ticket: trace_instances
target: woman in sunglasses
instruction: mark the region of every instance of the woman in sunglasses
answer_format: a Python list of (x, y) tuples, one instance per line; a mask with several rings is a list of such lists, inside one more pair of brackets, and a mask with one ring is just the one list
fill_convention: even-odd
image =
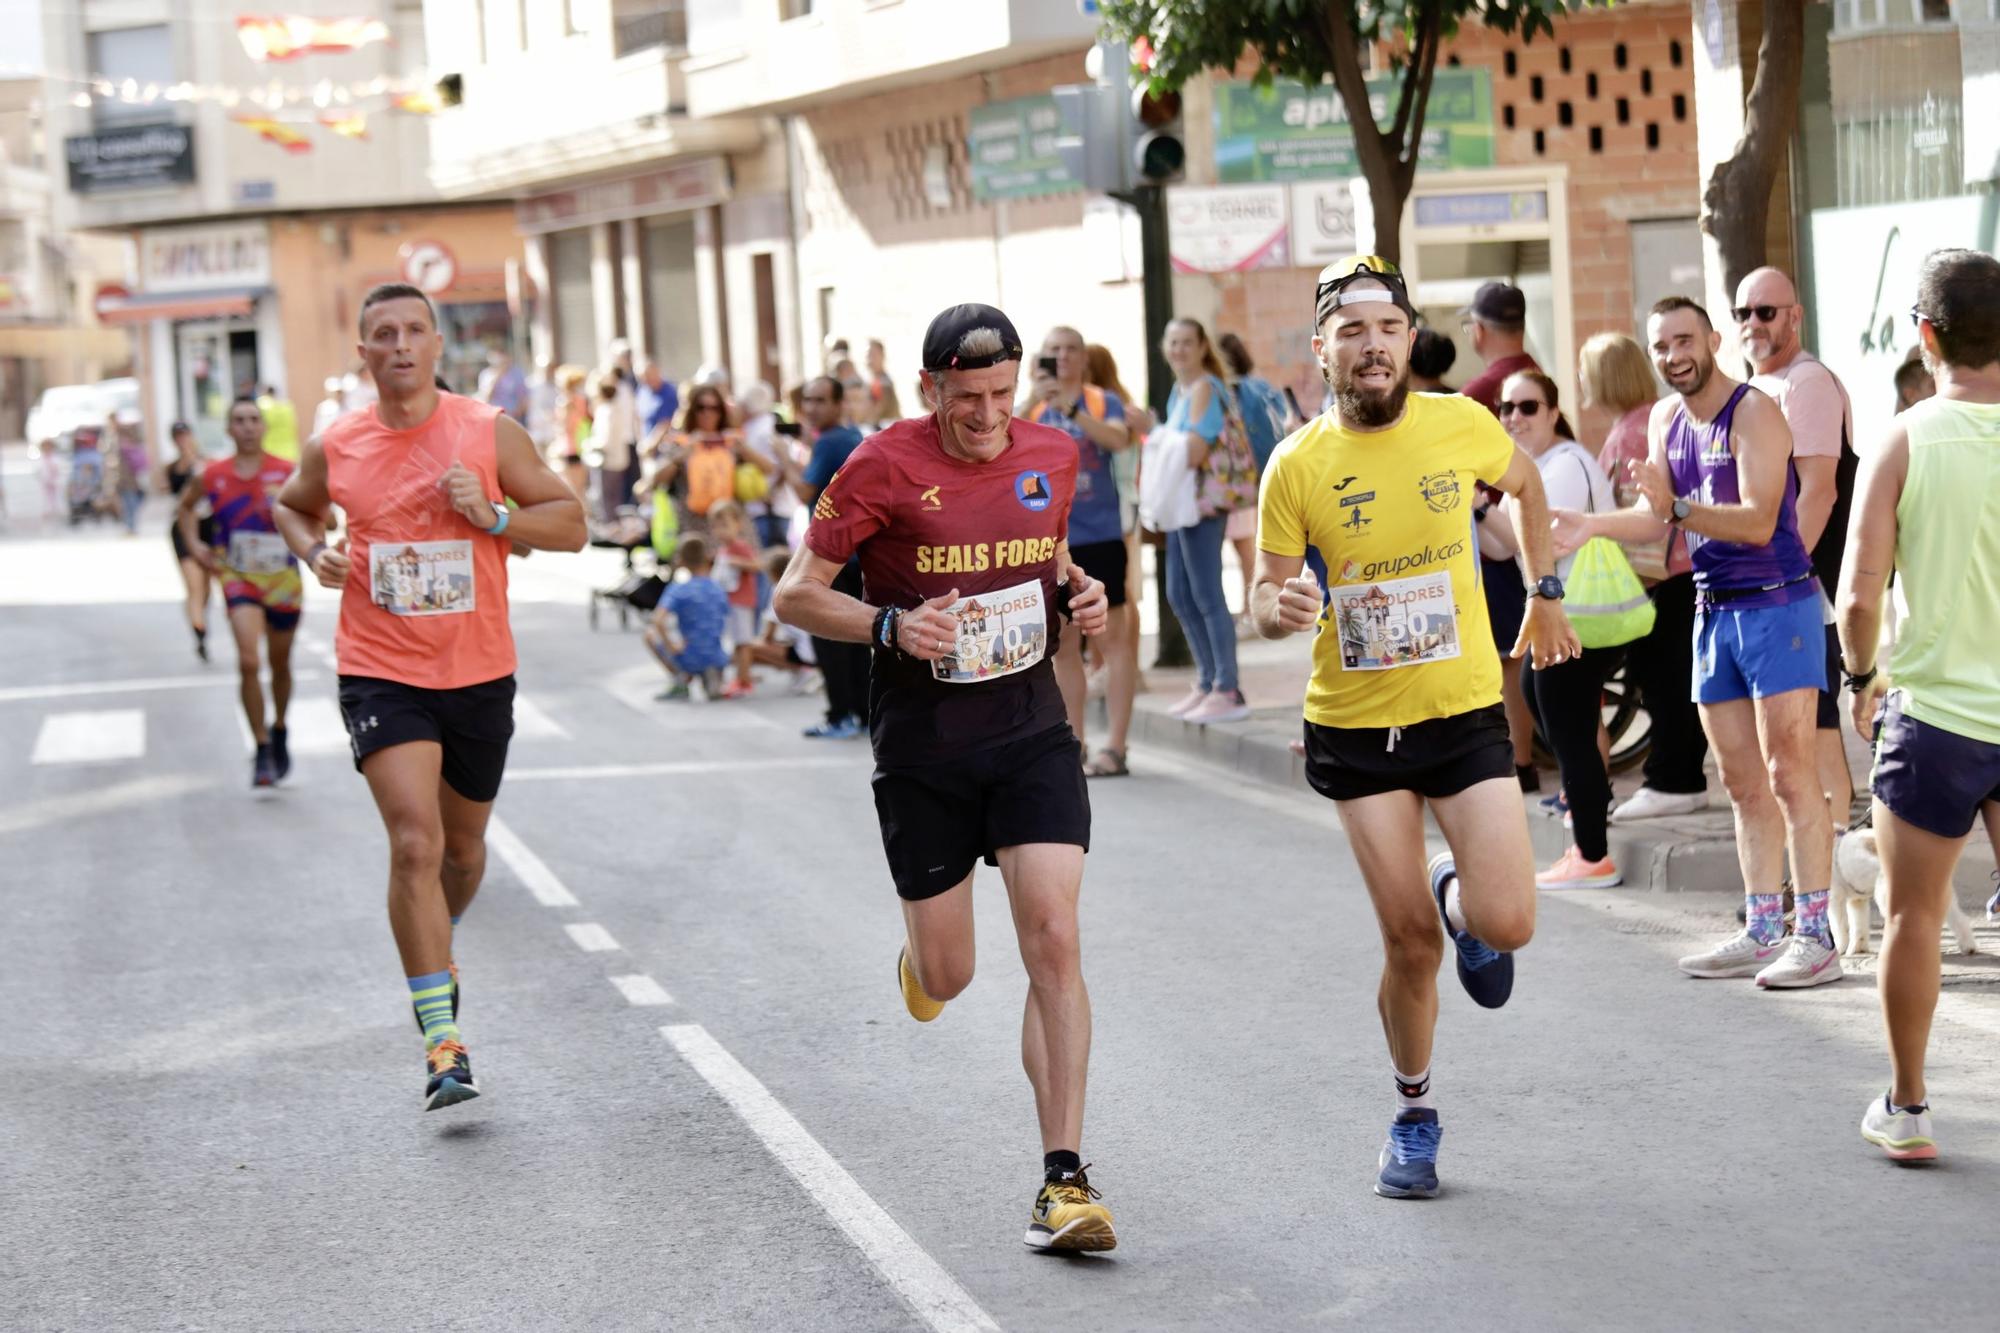
[[(1573, 658), (1538, 669), (1524, 661), (1524, 688), (1545, 738), (1556, 754), (1573, 827), (1573, 844), (1552, 867), (1536, 876), (1540, 889), (1615, 887), (1623, 880), (1608, 851), (1607, 828), (1611, 788), (1599, 742), (1602, 688), (1615, 650), (1586, 648)], [(1504, 382), (1496, 406), (1503, 428), (1536, 463), (1551, 508), (1608, 513), (1617, 506), (1611, 482), (1595, 458), (1580, 445), (1558, 411), (1558, 386), (1540, 371), (1517, 371)], [(1555, 576), (1567, 582), (1574, 556), (1559, 560)], [(1511, 499), (1504, 506), (1510, 524), (1517, 521)]]

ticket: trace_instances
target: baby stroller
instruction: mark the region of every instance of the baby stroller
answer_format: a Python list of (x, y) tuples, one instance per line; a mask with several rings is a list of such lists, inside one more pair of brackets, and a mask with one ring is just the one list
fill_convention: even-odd
[[(670, 500), (663, 495), (655, 497), (653, 519), (650, 527), (635, 506), (621, 506), (611, 523), (592, 525), (590, 546), (623, 551), (625, 572), (619, 582), (609, 587), (595, 589), (589, 594), (588, 613), (591, 630), (598, 630), (604, 609), (615, 608), (620, 630), (627, 629), (634, 610), (643, 613), (654, 610), (671, 574), (673, 554), (678, 544), (678, 528)], [(641, 558), (640, 551), (649, 551), (650, 559)]]

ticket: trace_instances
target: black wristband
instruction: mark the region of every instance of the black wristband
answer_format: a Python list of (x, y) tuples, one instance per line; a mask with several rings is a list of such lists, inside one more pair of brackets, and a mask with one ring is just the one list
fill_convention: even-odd
[(1858, 674), (1849, 670), (1843, 661), (1841, 665), (1844, 686), (1848, 691), (1858, 693), (1873, 683), (1879, 674), (1879, 666), (1870, 668), (1866, 673)]

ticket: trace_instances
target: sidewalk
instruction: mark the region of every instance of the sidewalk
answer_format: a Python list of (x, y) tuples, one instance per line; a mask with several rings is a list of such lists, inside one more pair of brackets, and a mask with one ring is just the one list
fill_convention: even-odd
[[(1240, 687), (1253, 707), (1253, 718), (1242, 724), (1199, 726), (1180, 721), (1166, 712), (1193, 685), (1193, 669), (1144, 669), (1146, 686), (1136, 701), (1131, 737), (1138, 745), (1159, 747), (1256, 781), (1309, 791), (1302, 760), (1290, 753), (1289, 742), (1301, 735), (1300, 702), (1310, 669), (1311, 639), (1297, 636), (1284, 640), (1241, 639), (1238, 646)], [(1711, 757), (1708, 767), (1711, 807), (1701, 814), (1611, 825), (1608, 842), (1628, 887), (1659, 891), (1741, 893), (1733, 820)], [(1560, 819), (1547, 816), (1538, 803), (1561, 785), (1552, 767), (1542, 772), (1542, 791), (1522, 796), (1539, 865), (1547, 865), (1560, 856), (1570, 841)], [(1963, 899), (1987, 896), (1994, 863), (1986, 840), (1977, 829), (1955, 877)], [(1845, 733), (1856, 786), (1865, 791), (1869, 752), (1849, 730)], [(1613, 776), (1614, 803), (1630, 796), (1640, 785), (1639, 771)], [(1093, 700), (1089, 721), (1093, 740), (1103, 737), (1101, 703)], [(1157, 649), (1153, 636), (1147, 636), (1141, 647), (1141, 663), (1151, 662)]]

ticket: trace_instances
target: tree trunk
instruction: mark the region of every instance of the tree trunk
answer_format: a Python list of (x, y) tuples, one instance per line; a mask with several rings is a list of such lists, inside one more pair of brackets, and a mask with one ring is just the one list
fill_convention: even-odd
[(1318, 12), (1323, 37), (1331, 54), (1336, 88), (1342, 99), (1352, 133), (1358, 163), (1369, 184), (1375, 235), (1374, 253), (1400, 266), (1401, 222), (1417, 169), (1426, 106), (1443, 30), (1442, 6), (1424, 5), (1406, 52), (1401, 91), (1391, 130), (1384, 132), (1372, 114), (1361, 58), (1361, 37), (1352, 24), (1348, 0), (1329, 0)]
[(1803, 0), (1764, 0), (1763, 28), (1754, 80), (1746, 102), (1744, 130), (1731, 158), (1716, 165), (1704, 192), (1701, 226), (1716, 242), (1726, 289), (1732, 294), (1745, 276), (1766, 263), (1770, 201), (1776, 177), (1792, 137), (1796, 119), (1803, 60)]

